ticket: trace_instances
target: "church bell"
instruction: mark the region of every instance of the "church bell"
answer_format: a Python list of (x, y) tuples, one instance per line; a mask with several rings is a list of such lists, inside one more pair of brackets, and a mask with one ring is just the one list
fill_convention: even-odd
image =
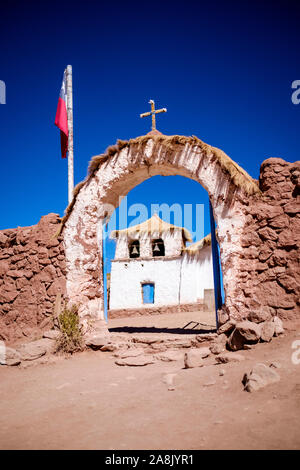
[(138, 251), (136, 246), (134, 245), (131, 253), (134, 254), (138, 254)]

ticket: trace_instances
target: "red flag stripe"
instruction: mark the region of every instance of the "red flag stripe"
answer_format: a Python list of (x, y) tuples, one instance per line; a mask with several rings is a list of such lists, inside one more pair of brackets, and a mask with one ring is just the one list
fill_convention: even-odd
[(62, 158), (66, 158), (67, 154), (68, 146), (68, 126), (67, 105), (66, 82), (66, 72), (64, 72), (64, 76), (57, 107), (56, 115), (55, 120), (55, 125), (60, 129), (61, 133), (61, 154)]

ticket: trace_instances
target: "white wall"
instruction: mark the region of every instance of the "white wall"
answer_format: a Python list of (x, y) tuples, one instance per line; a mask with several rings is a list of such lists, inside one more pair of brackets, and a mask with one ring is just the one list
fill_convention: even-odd
[(206, 246), (199, 251), (196, 255), (192, 257), (186, 253), (183, 255), (182, 278), (181, 303), (194, 302), (204, 298), (204, 289), (214, 289), (212, 255), (211, 246)]
[(149, 234), (141, 234), (137, 233), (136, 236), (128, 237), (127, 234), (120, 234), (116, 241), (116, 245), (115, 260), (129, 258), (129, 251), (128, 246), (130, 242), (134, 239), (140, 240), (140, 256), (143, 258), (153, 258), (152, 249), (152, 240), (160, 238), (163, 239), (165, 247), (165, 256), (180, 256), (183, 248), (183, 243), (182, 230), (177, 230), (170, 232), (164, 232), (162, 233), (156, 232)]
[[(214, 289), (211, 247), (209, 246), (201, 250), (196, 257), (191, 257), (186, 254), (184, 256), (173, 259), (161, 258), (145, 260), (133, 259), (122, 261), (116, 260), (112, 262), (111, 274), (110, 301), (110, 309), (135, 308), (154, 306), (172, 305), (196, 302), (204, 297), (204, 289)], [(154, 304), (143, 304), (142, 299), (142, 291), (141, 284), (145, 282), (153, 282), (155, 285)]]
[[(171, 259), (163, 259), (153, 259), (145, 260), (131, 259), (127, 261), (120, 261), (116, 260), (112, 262), (111, 273), (110, 298), (110, 309), (132, 308), (136, 308), (153, 306), (174, 305), (178, 304), (179, 298), (180, 267), (181, 263), (181, 258)], [(142, 299), (142, 288), (140, 284), (144, 282), (154, 282), (155, 286), (154, 297), (154, 304), (143, 304)]]

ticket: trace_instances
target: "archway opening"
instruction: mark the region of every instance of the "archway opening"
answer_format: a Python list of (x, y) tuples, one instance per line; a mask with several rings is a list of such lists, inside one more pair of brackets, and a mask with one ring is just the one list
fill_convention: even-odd
[[(184, 333), (216, 330), (215, 305), (215, 292), (211, 240), (211, 230), (209, 210), (209, 198), (205, 189), (197, 182), (183, 176), (153, 176), (132, 189), (111, 216), (106, 232), (105, 244), (104, 275), (108, 280), (107, 284), (109, 303), (107, 310), (108, 327), (112, 331), (148, 332), (153, 331)], [(137, 227), (144, 231), (142, 225), (150, 219), (156, 214), (163, 222), (171, 225), (169, 238), (164, 237), (160, 231), (144, 233), (138, 239), (130, 238), (134, 235), (125, 231)], [(191, 234), (191, 240), (182, 237), (180, 252), (170, 250), (170, 243), (178, 227)], [(172, 292), (172, 296), (160, 293), (159, 289)], [(121, 250), (121, 239), (124, 234), (127, 238)], [(146, 294), (153, 300), (145, 302)], [(149, 303), (153, 312), (149, 315)], [(149, 251), (144, 249), (148, 242)]]

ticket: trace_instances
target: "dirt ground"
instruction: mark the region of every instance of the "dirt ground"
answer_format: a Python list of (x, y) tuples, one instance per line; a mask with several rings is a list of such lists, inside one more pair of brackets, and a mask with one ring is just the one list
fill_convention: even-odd
[[(268, 344), (260, 343), (254, 349), (240, 352), (246, 357), (244, 362), (215, 365), (211, 359), (208, 366), (191, 369), (183, 369), (183, 361), (165, 363), (160, 361), (144, 367), (122, 367), (115, 365), (112, 352), (86, 351), (67, 358), (56, 357), (44, 364), (29, 363), (26, 367), (0, 367), (0, 449), (104, 449), (109, 450), (162, 449), (300, 449), (300, 365), (292, 362), (292, 344), (296, 339), (300, 340), (300, 322), (288, 324), (286, 333)], [(165, 328), (175, 330), (194, 319), (206, 325), (213, 325), (213, 314), (179, 314), (171, 319), (169, 315), (123, 320), (114, 320), (108, 323), (112, 330), (127, 326), (126, 334), (141, 328), (151, 335), (152, 329), (166, 335)], [(268, 364), (278, 361), (282, 367), (275, 369), (281, 376), (280, 382), (268, 386), (262, 390), (250, 393), (243, 390), (242, 377), (257, 362)], [(165, 373), (174, 373), (175, 390), (169, 391), (164, 379)], [(224, 375), (219, 375), (222, 368)]]
[(179, 334), (185, 336), (185, 332), (188, 335), (193, 333), (196, 334), (205, 331), (214, 331), (216, 328), (216, 320), (214, 312), (201, 312), (183, 312), (154, 315), (144, 315), (137, 317), (133, 317), (108, 320), (108, 327), (111, 332), (143, 333), (143, 336), (149, 334), (162, 334), (170, 336), (175, 334)]

